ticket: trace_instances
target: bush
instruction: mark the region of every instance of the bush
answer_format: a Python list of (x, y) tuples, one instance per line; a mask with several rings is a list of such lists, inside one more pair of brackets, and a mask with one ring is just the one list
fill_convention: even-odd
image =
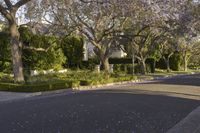
[(100, 84), (100, 81), (96, 80), (81, 80), (80, 83), (81, 86), (89, 86), (96, 85)]
[(146, 60), (147, 68), (147, 72), (150, 73), (155, 73), (155, 69), (156, 65), (155, 67), (156, 63), (155, 65), (156, 62), (154, 58), (149, 58)]
[(163, 69), (167, 69), (167, 67), (164, 59), (162, 58), (157, 62), (156, 63), (156, 68)]
[(122, 82), (127, 81), (136, 80), (138, 78), (135, 76), (126, 76), (124, 77), (120, 77), (112, 79), (115, 81), (113, 82)]
[(3, 72), (11, 73), (11, 56), (10, 41), (10, 37), (8, 33), (4, 32), (0, 32), (0, 71)]
[(20, 84), (4, 83), (0, 83), (0, 90), (3, 91), (21, 92), (34, 92), (49, 91), (61, 89), (64, 89), (77, 87), (81, 84), (80, 83), (79, 81), (67, 81), (65, 82), (49, 83), (36, 84), (32, 85), (33, 84)]
[(64, 50), (64, 54), (67, 58), (67, 66), (71, 68), (76, 68), (80, 67), (82, 60), (84, 56), (84, 47), (83, 49), (84, 42), (83, 38), (78, 36), (67, 36), (63, 38), (62, 37), (61, 45), (63, 52)]
[(15, 82), (14, 81), (13, 77), (9, 74), (0, 73), (0, 82), (9, 83)]
[(181, 57), (180, 53), (176, 52), (170, 59), (170, 68), (175, 71), (179, 71), (180, 69), (181, 61)]
[(135, 72), (135, 74), (137, 74), (141, 73), (141, 66), (138, 64), (136, 64), (134, 68)]
[(98, 58), (90, 58), (92, 59), (88, 59), (88, 61), (82, 61), (81, 68), (84, 69), (95, 70), (96, 65), (99, 65), (99, 61)]
[(49, 49), (46, 51), (37, 51), (30, 49), (24, 49), (23, 52), (23, 62), (25, 69), (38, 70), (43, 70), (54, 69), (56, 70), (61, 69), (63, 64), (65, 63), (66, 59), (62, 50), (59, 45), (58, 38), (57, 38), (53, 36), (35, 35), (33, 35), (29, 43), (29, 45), (33, 47), (38, 48)]
[(110, 58), (109, 61), (110, 64), (131, 64), (132, 62), (132, 58)]
[(115, 73), (120, 72), (121, 72), (121, 64), (114, 64), (113, 66), (113, 70)]
[[(133, 74), (133, 65), (131, 64), (114, 64), (113, 69), (114, 69), (114, 73), (120, 73)], [(135, 64), (134, 69), (134, 73), (137, 74), (141, 73), (141, 65), (137, 64)], [(153, 69), (152, 64), (146, 64), (146, 72), (148, 73), (152, 73), (153, 71)]]
[[(0, 90), (2, 91), (6, 91), (25, 92), (33, 92), (48, 91), (61, 89), (72, 88), (82, 86), (89, 86), (103, 84), (111, 83), (116, 82), (120, 82), (134, 80), (136, 79), (136, 77), (131, 75), (128, 75), (124, 73), (115, 73), (108, 76), (104, 73), (96, 73), (89, 71), (68, 71), (70, 72), (59, 74), (55, 74), (41, 75), (30, 77), (27, 80), (26, 84), (22, 84), (4, 83), (0, 83)], [(0, 76), (1, 80), (3, 78), (2, 73)]]

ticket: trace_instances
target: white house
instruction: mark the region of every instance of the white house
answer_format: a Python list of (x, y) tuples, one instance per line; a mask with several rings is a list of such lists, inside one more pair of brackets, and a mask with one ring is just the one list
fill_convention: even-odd
[[(95, 56), (94, 49), (95, 48), (90, 42), (86, 40), (84, 44), (84, 56), (83, 60), (86, 61), (90, 58), (93, 58)], [(124, 47), (119, 48), (115, 47), (116, 48), (112, 48), (112, 53), (110, 57), (111, 58), (123, 58), (127, 56), (127, 52), (126, 54), (121, 48), (122, 48)]]

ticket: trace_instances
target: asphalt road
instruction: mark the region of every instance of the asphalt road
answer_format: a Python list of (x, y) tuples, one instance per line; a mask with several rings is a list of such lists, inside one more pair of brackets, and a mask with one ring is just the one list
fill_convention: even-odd
[[(170, 79), (166, 79), (155, 83), (134, 85), (133, 86), (113, 87), (108, 90), (88, 91), (77, 93), (72, 93), (51, 95), (39, 96), (14, 101), (4, 102), (0, 102), (0, 133), (164, 133), (189, 114), (191, 111), (200, 106), (200, 102), (199, 100), (167, 96), (168, 95), (150, 94), (143, 94), (135, 93), (135, 88), (150, 88), (167, 87), (173, 90), (173, 87), (182, 87), (181, 83), (185, 82), (185, 76), (183, 77), (176, 77), (177, 84), (173, 82), (174, 78)], [(199, 76), (191, 76), (193, 77), (186, 80), (188, 89), (193, 86), (196, 86), (192, 89), (198, 89)]]

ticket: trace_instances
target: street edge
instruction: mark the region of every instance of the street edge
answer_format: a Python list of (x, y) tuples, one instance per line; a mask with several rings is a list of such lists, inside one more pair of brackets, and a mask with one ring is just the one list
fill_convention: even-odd
[(200, 131), (200, 106), (198, 107), (194, 110), (182, 120), (173, 127), (166, 132), (169, 133), (199, 133)]

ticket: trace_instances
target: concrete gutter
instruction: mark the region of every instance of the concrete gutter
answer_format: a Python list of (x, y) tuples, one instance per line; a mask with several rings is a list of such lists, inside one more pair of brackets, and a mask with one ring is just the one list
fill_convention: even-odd
[(169, 130), (168, 129), (167, 133), (200, 133), (200, 107), (199, 107), (192, 112), (185, 118)]

